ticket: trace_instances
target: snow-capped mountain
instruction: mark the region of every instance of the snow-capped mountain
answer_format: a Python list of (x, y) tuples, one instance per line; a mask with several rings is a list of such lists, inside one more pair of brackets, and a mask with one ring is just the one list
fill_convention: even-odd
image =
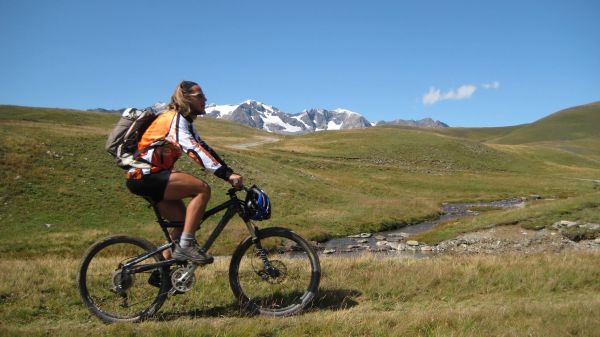
[[(291, 114), (281, 111), (277, 108), (254, 100), (247, 100), (239, 104), (227, 105), (210, 104), (206, 108), (206, 117), (228, 120), (243, 124), (250, 127), (277, 133), (290, 134), (305, 133), (318, 131), (366, 128), (377, 125), (388, 124), (396, 124), (421, 127), (449, 127), (444, 123), (427, 118), (419, 121), (405, 120), (396, 120), (389, 122), (383, 121), (373, 124), (360, 114), (349, 110), (340, 108), (332, 110), (314, 108), (305, 110), (301, 113)], [(148, 109), (158, 112), (166, 109), (168, 104), (159, 102)]]
[(339, 108), (332, 111), (324, 109), (308, 109), (294, 117), (303, 122), (311, 131), (334, 130), (348, 129), (365, 128), (370, 127), (371, 123), (365, 118), (358, 113), (348, 110)]
[(223, 119), (240, 123), (254, 128), (261, 129), (271, 132), (288, 133), (295, 133), (307, 131), (303, 124), (286, 113), (274, 107), (252, 100), (248, 100), (236, 105), (211, 105), (207, 106), (206, 111), (208, 117)]
[(217, 118), (238, 122), (251, 127), (265, 130), (270, 132), (285, 133), (302, 133), (315, 131), (349, 129), (370, 127), (371, 125), (365, 118), (358, 113), (343, 109), (330, 110), (322, 109), (309, 109), (297, 114), (291, 114), (283, 112), (276, 108), (253, 100), (248, 100), (236, 105), (210, 105), (206, 108), (207, 116)]

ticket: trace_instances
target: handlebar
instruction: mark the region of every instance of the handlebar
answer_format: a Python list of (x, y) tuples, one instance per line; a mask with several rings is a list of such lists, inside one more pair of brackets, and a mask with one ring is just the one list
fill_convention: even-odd
[(242, 191), (242, 190), (246, 192), (247, 194), (250, 190), (251, 189), (243, 185), (239, 188), (237, 188), (233, 187), (228, 190), (227, 194), (231, 195), (235, 195), (238, 192)]

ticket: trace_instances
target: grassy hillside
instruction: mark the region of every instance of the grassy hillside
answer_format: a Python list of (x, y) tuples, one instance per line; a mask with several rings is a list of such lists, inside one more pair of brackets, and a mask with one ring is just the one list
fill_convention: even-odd
[(503, 144), (518, 144), (549, 141), (561, 141), (600, 137), (600, 102), (596, 102), (589, 104), (566, 109), (550, 115), (531, 124), (522, 126), (507, 134), (495, 140), (495, 142)]
[[(210, 252), (218, 256), (214, 264), (197, 270), (197, 284), (191, 293), (170, 298), (155, 318), (139, 324), (106, 325), (91, 317), (80, 301), (74, 283), (76, 269), (85, 248), (104, 235), (126, 233), (142, 236), (158, 244), (163, 238), (143, 200), (130, 194), (124, 186), (124, 171), (117, 168), (103, 149), (106, 137), (119, 116), (70, 110), (0, 106), (0, 250), (2, 254), (0, 280), (0, 336), (84, 335), (213, 336), (521, 336), (595, 336), (600, 329), (598, 318), (600, 313), (598, 253), (568, 252), (557, 254), (455, 257), (449, 256), (421, 260), (367, 256), (347, 258), (322, 258), (322, 283), (312, 308), (302, 315), (288, 318), (251, 317), (239, 310), (228, 287), (227, 266), (233, 247), (248, 234), (238, 219), (228, 227)], [(519, 209), (489, 211), (480, 216), (449, 221), (414, 238), (432, 244), (474, 230), (515, 222), (531, 230), (546, 227), (561, 219), (600, 223), (600, 139), (585, 126), (569, 126), (574, 133), (582, 129), (580, 138), (538, 140), (519, 144), (492, 143), (493, 139), (509, 135), (529, 126), (494, 129), (467, 129), (439, 131), (396, 127), (317, 133), (300, 136), (280, 136), (213, 119), (199, 119), (196, 124), (202, 137), (251, 183), (257, 183), (269, 192), (274, 206), (273, 219), (258, 226), (286, 226), (311, 239), (321, 240), (333, 236), (398, 227), (437, 215), (441, 203), (449, 201), (492, 200), (538, 193), (546, 198)], [(205, 178), (213, 188), (212, 206), (225, 199), (226, 183), (202, 172), (190, 160), (181, 159), (176, 168)], [(268, 139), (277, 141), (243, 150), (233, 145)], [(202, 226), (201, 241), (216, 222), (210, 221)]]
[(435, 129), (431, 131), (454, 137), (462, 138), (474, 141), (484, 142), (503, 137), (520, 128), (523, 125), (516, 125), (518, 126), (496, 127), (474, 128), (468, 128), (458, 127), (454, 128)]
[[(394, 228), (435, 216), (442, 202), (469, 200), (489, 200), (533, 194), (555, 199), (571, 198), (593, 194), (597, 188), (591, 180), (600, 178), (600, 139), (587, 131), (587, 126), (581, 126), (588, 138), (520, 145), (484, 143), (480, 141), (498, 136), (501, 132), (492, 129), (487, 136), (484, 130), (464, 130), (455, 134), (410, 128), (382, 127), (360, 130), (315, 133), (302, 136), (278, 136), (220, 120), (200, 119), (196, 123), (202, 137), (219, 152), (230, 165), (245, 176), (248, 182), (258, 184), (269, 192), (274, 206), (273, 219), (260, 225), (289, 227), (314, 240), (360, 232)], [(160, 243), (161, 234), (143, 200), (130, 194), (124, 186), (124, 172), (117, 168), (103, 148), (106, 137), (119, 116), (70, 110), (0, 106), (0, 219), (4, 224), (0, 229), (0, 250), (4, 255), (26, 256), (43, 254), (80, 255), (84, 248), (100, 237), (110, 233), (125, 232), (143, 236)], [(238, 221), (229, 226), (216, 244), (213, 253), (226, 255), (246, 235), (244, 227)], [(213, 188), (212, 206), (225, 198), (226, 183), (200, 171), (190, 160), (181, 159), (177, 168), (205, 178)], [(231, 146), (236, 144), (260, 141), (268, 137), (278, 139), (277, 142), (242, 150)], [(214, 225), (215, 221), (210, 221), (202, 227), (204, 233)], [(564, 215), (557, 212), (554, 217), (558, 219)], [(431, 241), (440, 234), (431, 234)]]

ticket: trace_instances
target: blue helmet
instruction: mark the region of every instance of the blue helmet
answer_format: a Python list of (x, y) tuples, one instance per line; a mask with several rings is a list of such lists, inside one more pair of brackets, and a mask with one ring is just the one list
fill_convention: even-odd
[(253, 185), (248, 191), (246, 196), (245, 203), (247, 211), (247, 214), (250, 219), (260, 221), (269, 219), (271, 215), (271, 209), (270, 200), (268, 196), (265, 192), (255, 185)]

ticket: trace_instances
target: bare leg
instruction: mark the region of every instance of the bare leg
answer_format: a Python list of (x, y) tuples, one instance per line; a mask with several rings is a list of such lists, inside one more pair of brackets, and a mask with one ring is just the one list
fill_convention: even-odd
[[(164, 201), (177, 201), (182, 202), (180, 200), (188, 197), (192, 198), (185, 210), (185, 218), (183, 232), (186, 233), (194, 234), (198, 228), (211, 195), (211, 190), (209, 185), (203, 181), (195, 177), (185, 173), (177, 172), (173, 172), (170, 176), (168, 184), (165, 190)], [(172, 209), (167, 202), (167, 208)]]
[[(186, 212), (186, 208), (182, 200), (164, 200), (158, 203), (159, 213), (160, 211), (161, 216), (170, 221), (179, 222), (184, 222)], [(182, 228), (175, 228), (171, 230), (170, 236), (172, 240), (178, 240), (180, 237), (182, 232)], [(171, 258), (171, 249), (163, 251), (162, 255), (167, 259)]]

